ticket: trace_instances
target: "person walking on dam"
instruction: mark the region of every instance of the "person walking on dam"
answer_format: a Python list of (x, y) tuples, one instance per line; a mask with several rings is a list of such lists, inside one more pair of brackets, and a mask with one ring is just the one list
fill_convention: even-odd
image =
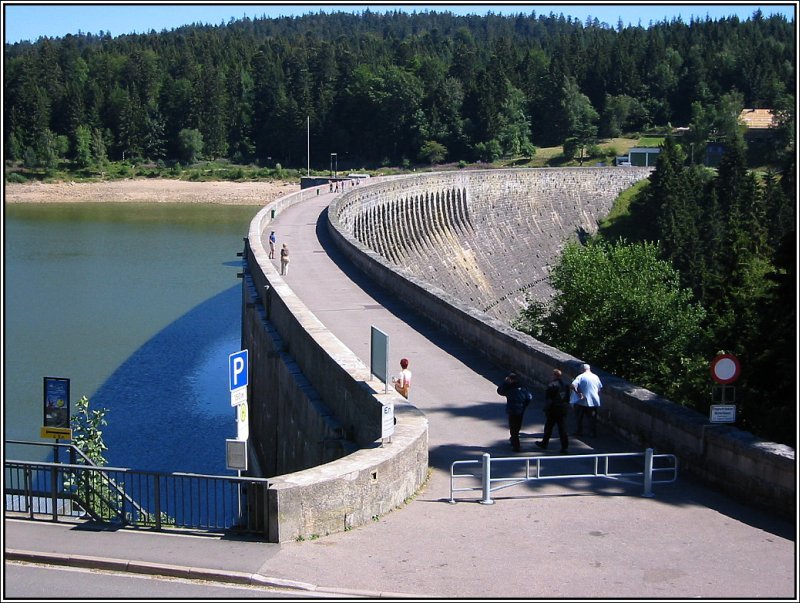
[(546, 418), (543, 439), (536, 442), (536, 446), (542, 449), (547, 449), (554, 427), (558, 426), (561, 448), (560, 452), (565, 455), (568, 451), (569, 441), (567, 432), (566, 421), (570, 408), (570, 386), (562, 380), (562, 372), (558, 369), (553, 369), (552, 378), (545, 391), (545, 405), (544, 409)]
[(281, 275), (288, 275), (289, 265), (289, 251), (288, 246), (284, 243), (282, 246), (280, 253), (281, 269)]
[(577, 419), (577, 430), (575, 434), (579, 436), (583, 435), (583, 423), (584, 417), (588, 417), (590, 436), (594, 437), (598, 434), (596, 430), (597, 424), (597, 410), (601, 404), (599, 394), (603, 386), (598, 376), (591, 372), (590, 365), (583, 363), (582, 368), (583, 372), (574, 379), (571, 385), (572, 389), (577, 393), (579, 398), (576, 403)]
[(519, 435), (523, 420), (525, 410), (531, 401), (532, 397), (531, 393), (522, 385), (517, 374), (512, 371), (497, 388), (497, 394), (506, 397), (506, 411), (508, 418), (508, 424), (510, 435), (509, 439), (512, 447), (515, 452), (519, 452), (521, 448)]
[(271, 230), (271, 234), (269, 236), (269, 259), (274, 259), (275, 255), (274, 256), (276, 240), (275, 232)]

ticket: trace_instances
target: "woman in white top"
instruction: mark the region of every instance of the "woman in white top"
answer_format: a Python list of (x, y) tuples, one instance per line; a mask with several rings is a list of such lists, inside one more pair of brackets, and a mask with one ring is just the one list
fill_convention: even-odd
[(392, 379), (395, 389), (408, 400), (412, 374), (408, 367), (409, 363), (408, 359), (404, 358), (400, 360), (401, 371), (398, 376)]

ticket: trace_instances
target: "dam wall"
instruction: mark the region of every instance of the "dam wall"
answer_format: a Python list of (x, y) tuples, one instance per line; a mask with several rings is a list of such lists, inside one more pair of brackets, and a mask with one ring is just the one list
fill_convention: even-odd
[[(597, 231), (597, 218), (607, 215), (619, 193), (648, 176), (651, 168), (580, 168), (461, 171), (393, 178), (358, 189), (343, 200), (337, 217), (362, 245), (423, 280), (437, 285), (468, 305), (509, 323), (527, 304), (526, 295), (545, 300), (552, 292), (547, 280), (549, 267), (566, 242)], [(350, 195), (358, 197), (357, 211), (349, 211)]]
[[(251, 223), (243, 254), (242, 321), (242, 348), (249, 351), (250, 374), (248, 381), (250, 474), (270, 478), (266, 496), (265, 531), (270, 542), (281, 542), (329, 534), (362, 525), (404, 503), (428, 478), (428, 425), (426, 417), (397, 393), (374, 389), (369, 369), (310, 312), (276, 271), (264, 246), (270, 222), (279, 212), (316, 192), (312, 188), (275, 200), (260, 211)], [(393, 403), (397, 422), (390, 444), (383, 446), (381, 425), (385, 405)]]
[[(328, 210), (329, 230), (339, 249), (376, 283), (501, 366), (514, 369), (531, 382), (543, 387), (554, 367), (560, 367), (567, 378), (573, 379), (583, 362), (511, 328), (509, 324), (526, 293), (545, 299), (549, 292), (543, 280), (567, 239), (596, 231), (597, 220), (606, 215), (617, 193), (649, 174), (648, 168), (576, 168), (545, 170), (506, 170), (424, 174), (386, 179), (355, 188), (334, 201)], [(795, 451), (787, 446), (763, 441), (732, 426), (710, 424), (706, 417), (594, 367), (604, 384), (601, 420), (630, 441), (678, 456), (682, 473), (688, 473), (742, 501), (794, 517), (796, 512)]]

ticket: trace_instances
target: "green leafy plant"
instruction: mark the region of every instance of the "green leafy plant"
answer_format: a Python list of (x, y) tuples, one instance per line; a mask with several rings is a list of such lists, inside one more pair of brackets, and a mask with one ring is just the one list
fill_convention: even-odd
[(76, 404), (77, 410), (71, 417), (71, 426), (73, 434), (73, 444), (79, 449), (96, 465), (103, 466), (107, 462), (103, 454), (107, 447), (104, 441), (102, 428), (107, 425), (106, 416), (108, 410), (104, 408), (91, 410), (89, 399), (83, 395)]
[[(78, 471), (67, 475), (64, 482), (65, 489), (71, 492), (85, 510), (95, 517), (103, 519), (111, 519), (117, 517), (117, 509), (121, 506), (122, 491), (120, 486), (113, 484), (105, 474), (95, 471)], [(89, 399), (83, 395), (76, 404), (77, 409), (71, 418), (71, 426), (73, 434), (73, 443), (85, 456), (88, 461), (97, 466), (104, 466), (107, 462), (103, 454), (107, 447), (104, 441), (102, 428), (108, 424), (105, 417), (108, 410), (104, 408), (91, 410)], [(85, 464), (85, 459), (81, 457), (75, 461), (79, 464)]]

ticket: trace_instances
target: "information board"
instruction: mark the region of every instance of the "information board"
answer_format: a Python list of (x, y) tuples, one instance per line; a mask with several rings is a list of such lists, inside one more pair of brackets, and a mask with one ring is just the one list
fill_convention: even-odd
[(736, 419), (736, 405), (727, 404), (710, 405), (709, 421), (713, 423), (735, 423)]
[(371, 327), (370, 368), (371, 374), (374, 375), (385, 384), (385, 391), (388, 392), (389, 371), (388, 364), (388, 356), (389, 340), (387, 335), (372, 325)]
[(71, 439), (70, 416), (70, 380), (66, 378), (54, 377), (44, 377), (43, 392), (43, 426), (40, 432), (41, 437), (60, 439)]
[(226, 467), (231, 470), (243, 471), (247, 471), (247, 441), (235, 439), (226, 439)]

